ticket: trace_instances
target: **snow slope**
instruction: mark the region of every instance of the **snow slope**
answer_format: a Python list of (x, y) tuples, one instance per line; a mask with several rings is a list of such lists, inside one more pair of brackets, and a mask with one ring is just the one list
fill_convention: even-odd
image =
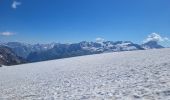
[(0, 68), (0, 100), (76, 100), (82, 100), (86, 99), (91, 100), (150, 100), (170, 100), (170, 49), (156, 49), (154, 50), (130, 51), (109, 53), (92, 55), (62, 59), (35, 63), (12, 66), (8, 67), (4, 66)]

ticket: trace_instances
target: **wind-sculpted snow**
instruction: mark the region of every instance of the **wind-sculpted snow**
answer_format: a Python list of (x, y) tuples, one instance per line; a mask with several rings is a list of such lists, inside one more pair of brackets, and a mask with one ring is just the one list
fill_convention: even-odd
[(158, 50), (132, 51), (123, 52), (119, 52), (100, 54), (78, 57), (69, 58), (36, 63), (19, 65), (15, 66), (7, 66), (0, 67), (0, 100), (87, 100), (137, 100), (170, 100), (170, 49), (160, 49)]

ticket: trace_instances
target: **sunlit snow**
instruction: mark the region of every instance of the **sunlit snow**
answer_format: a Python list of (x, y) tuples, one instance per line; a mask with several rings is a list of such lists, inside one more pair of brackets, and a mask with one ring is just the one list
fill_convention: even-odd
[(63, 100), (80, 100), (84, 99), (91, 100), (150, 100), (166, 100), (170, 99), (170, 49), (157, 49), (153, 50), (129, 51), (124, 52), (120, 52), (108, 53), (76, 57), (35, 63), (19, 65), (15, 66), (6, 66), (0, 67), (0, 100)]

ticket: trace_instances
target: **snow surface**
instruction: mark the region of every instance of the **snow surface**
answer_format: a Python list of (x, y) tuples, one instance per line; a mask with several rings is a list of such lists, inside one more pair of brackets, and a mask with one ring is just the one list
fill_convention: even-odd
[(4, 66), (0, 68), (0, 100), (86, 100), (84, 99), (91, 100), (149, 100), (170, 100), (170, 49), (162, 49), (156, 50), (129, 51), (109, 53), (92, 55), (54, 60), (42, 62), (12, 66)]

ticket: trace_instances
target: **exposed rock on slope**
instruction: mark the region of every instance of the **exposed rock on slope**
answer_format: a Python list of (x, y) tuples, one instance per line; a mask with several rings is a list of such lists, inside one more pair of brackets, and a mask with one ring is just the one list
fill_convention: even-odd
[(22, 58), (17, 56), (10, 48), (4, 46), (0, 46), (0, 65), (14, 65), (24, 63), (27, 61), (23, 59)]

